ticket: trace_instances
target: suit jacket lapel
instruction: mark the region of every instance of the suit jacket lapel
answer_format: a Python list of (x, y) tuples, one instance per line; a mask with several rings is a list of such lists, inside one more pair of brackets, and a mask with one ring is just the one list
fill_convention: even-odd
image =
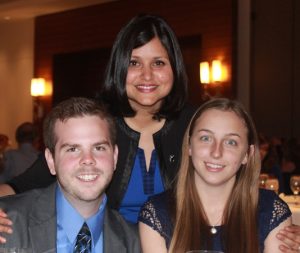
[(104, 253), (115, 252), (123, 252), (121, 253), (127, 252), (126, 246), (124, 240), (122, 233), (119, 233), (120, 229), (119, 228), (120, 224), (118, 223), (108, 207), (106, 207), (104, 219)]
[(43, 190), (43, 192), (37, 200), (36, 205), (38, 208), (33, 209), (29, 217), (30, 221), (29, 222), (29, 232), (30, 238), (34, 238), (32, 241), (33, 252), (38, 252), (45, 253), (56, 252), (56, 229), (57, 225), (56, 220), (56, 200), (55, 195), (56, 183)]

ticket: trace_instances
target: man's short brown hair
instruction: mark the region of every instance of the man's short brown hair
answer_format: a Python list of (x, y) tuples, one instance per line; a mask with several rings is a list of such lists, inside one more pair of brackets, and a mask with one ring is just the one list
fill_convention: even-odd
[(57, 141), (57, 137), (54, 132), (55, 122), (59, 121), (63, 122), (71, 118), (78, 118), (86, 116), (97, 116), (103, 120), (107, 121), (110, 135), (110, 140), (113, 146), (116, 144), (116, 130), (114, 121), (113, 117), (109, 114), (104, 105), (101, 104), (94, 100), (86, 98), (80, 97), (73, 97), (63, 101), (54, 107), (47, 116), (44, 121), (43, 126), (43, 134), (45, 147), (49, 149), (52, 154), (54, 154), (55, 146)]

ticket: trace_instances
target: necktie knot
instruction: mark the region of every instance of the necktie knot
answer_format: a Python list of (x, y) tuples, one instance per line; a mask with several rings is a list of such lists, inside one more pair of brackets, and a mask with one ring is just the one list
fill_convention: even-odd
[(77, 236), (75, 245), (73, 253), (91, 253), (91, 234), (88, 226), (85, 221)]

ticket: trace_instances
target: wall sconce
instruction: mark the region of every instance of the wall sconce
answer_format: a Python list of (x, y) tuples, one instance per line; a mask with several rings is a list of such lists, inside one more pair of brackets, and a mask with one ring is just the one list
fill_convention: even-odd
[(209, 63), (210, 62), (201, 62), (200, 65), (200, 82), (203, 84), (215, 83), (222, 82), (223, 80), (222, 68), (222, 64), (220, 60), (213, 60), (211, 64), (211, 69)]
[(45, 96), (46, 92), (46, 88), (45, 79), (43, 78), (33, 78), (31, 81), (31, 96), (35, 97), (44, 96)]
[(33, 78), (31, 81), (31, 95), (33, 98), (33, 123), (37, 124), (38, 125), (41, 123), (44, 115), (44, 106), (43, 102), (41, 98), (42, 97), (46, 95), (46, 86), (45, 79), (43, 78)]
[(200, 65), (200, 82), (203, 84), (208, 84), (210, 82), (210, 78), (209, 63), (207, 62), (201, 62)]

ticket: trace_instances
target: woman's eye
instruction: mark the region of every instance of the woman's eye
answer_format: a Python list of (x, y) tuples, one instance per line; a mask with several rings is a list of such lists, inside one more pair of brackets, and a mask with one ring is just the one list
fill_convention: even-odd
[(206, 142), (210, 140), (210, 137), (208, 136), (202, 136), (201, 135), (200, 140)]
[(154, 65), (157, 66), (164, 66), (165, 64), (165, 62), (161, 60), (158, 60), (154, 62)]
[(138, 66), (138, 62), (135, 60), (130, 60), (129, 65), (130, 66)]
[(228, 141), (227, 139), (225, 143), (228, 145), (233, 146), (237, 146), (237, 142), (235, 140), (229, 139)]

